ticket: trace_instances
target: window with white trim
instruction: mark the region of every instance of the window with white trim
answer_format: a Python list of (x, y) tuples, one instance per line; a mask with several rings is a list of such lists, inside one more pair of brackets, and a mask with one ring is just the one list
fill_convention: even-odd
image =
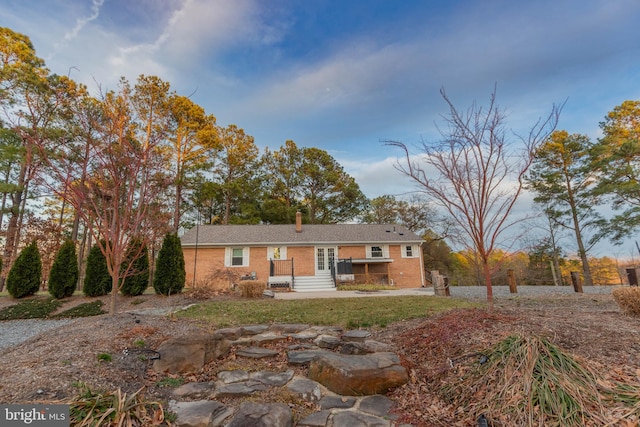
[(275, 247), (268, 247), (267, 250), (267, 259), (270, 260), (283, 260), (287, 259), (287, 248), (283, 246), (277, 246)]
[(225, 250), (225, 267), (245, 267), (249, 265), (249, 247), (226, 247)]
[(386, 245), (369, 245), (371, 246), (367, 246), (367, 258), (387, 258), (389, 257), (388, 246)]
[(402, 248), (402, 257), (405, 258), (414, 258), (419, 257), (418, 250), (418, 246), (416, 245), (403, 245)]

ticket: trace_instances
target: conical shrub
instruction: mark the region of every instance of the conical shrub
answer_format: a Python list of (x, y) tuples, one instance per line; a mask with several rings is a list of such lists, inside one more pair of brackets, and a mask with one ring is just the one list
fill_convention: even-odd
[(186, 278), (185, 263), (180, 241), (176, 234), (169, 233), (165, 237), (161, 248), (158, 255), (153, 283), (154, 289), (157, 294), (167, 295), (180, 293), (184, 287)]
[(96, 244), (91, 249), (87, 258), (87, 264), (85, 277), (83, 287), (83, 293), (87, 296), (93, 297), (105, 295), (112, 291), (112, 280), (107, 267), (107, 262), (98, 245)]
[(147, 247), (141, 239), (133, 239), (130, 244), (125, 255), (125, 258), (120, 269), (126, 269), (131, 264), (130, 270), (128, 274), (123, 280), (120, 287), (120, 292), (126, 296), (137, 296), (143, 294), (148, 287), (149, 277), (149, 266), (148, 251)]
[(11, 268), (7, 278), (7, 291), (15, 298), (20, 298), (34, 294), (39, 290), (41, 279), (42, 266), (39, 252), (35, 241), (23, 249)]
[(66, 240), (60, 248), (56, 256), (50, 271), (48, 282), (48, 292), (55, 298), (59, 299), (72, 296), (77, 286), (78, 274), (78, 265), (74, 241)]

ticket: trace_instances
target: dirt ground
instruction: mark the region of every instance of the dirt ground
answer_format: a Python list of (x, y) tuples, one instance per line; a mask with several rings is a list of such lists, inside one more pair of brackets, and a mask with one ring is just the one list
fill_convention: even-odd
[[(610, 294), (564, 294), (536, 296), (513, 296), (496, 298), (493, 311), (482, 309), (458, 310), (429, 318), (417, 319), (393, 324), (383, 329), (372, 330), (375, 339), (393, 344), (410, 373), (411, 382), (389, 393), (389, 397), (395, 401), (399, 420), (418, 426), (465, 426), (476, 424), (464, 411), (449, 404), (437, 391), (444, 383), (456, 380), (454, 365), (486, 349), (510, 334), (523, 333), (546, 336), (555, 344), (606, 377), (640, 381), (640, 319), (626, 316), (620, 310)], [(0, 352), (0, 403), (36, 402), (68, 399), (75, 392), (74, 383), (83, 382), (100, 389), (114, 389), (118, 387), (130, 393), (145, 385), (147, 394), (159, 399), (167, 398), (169, 389), (161, 386), (162, 380), (150, 370), (144, 352), (124, 355), (124, 348), (134, 348), (134, 342), (143, 342), (145, 348), (153, 349), (169, 337), (196, 331), (213, 330), (215, 326), (163, 316), (134, 315), (125, 311), (188, 305), (197, 301), (182, 295), (169, 298), (146, 294), (137, 300), (129, 299), (120, 304), (121, 313), (115, 316), (106, 315), (75, 320), (72, 324), (43, 334), (15, 347)], [(231, 356), (198, 376), (189, 377), (186, 381), (210, 380), (218, 370), (239, 366)], [(100, 352), (114, 355), (112, 363), (97, 362), (97, 356)], [(286, 360), (273, 361), (269, 369), (284, 369)], [(1, 297), (0, 308), (11, 303), (11, 298)], [(83, 301), (79, 296), (75, 304)]]

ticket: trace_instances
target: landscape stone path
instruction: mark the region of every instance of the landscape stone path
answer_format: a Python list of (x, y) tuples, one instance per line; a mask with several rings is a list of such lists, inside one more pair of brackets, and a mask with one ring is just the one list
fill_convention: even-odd
[[(181, 427), (280, 427), (348, 427), (369, 426), (392, 427), (410, 425), (398, 423), (396, 415), (391, 412), (394, 402), (384, 395), (390, 388), (400, 386), (408, 381), (408, 374), (388, 344), (371, 340), (369, 331), (361, 330), (344, 331), (340, 328), (292, 324), (274, 324), (218, 329), (215, 333), (172, 338), (157, 348), (161, 359), (154, 361), (154, 369), (159, 372), (178, 374), (198, 372), (208, 363), (226, 355), (233, 349), (240, 366), (242, 358), (267, 360), (281, 356), (279, 351), (268, 348), (268, 344), (288, 341), (285, 352), (290, 369), (279, 371), (238, 369), (218, 372), (215, 381), (185, 383), (174, 390), (168, 409), (177, 415), (174, 425)], [(278, 402), (257, 402), (251, 395), (265, 391), (269, 395), (278, 396), (285, 392), (304, 402), (312, 411), (294, 422), (293, 404)], [(296, 366), (309, 366), (307, 376), (296, 375)]]

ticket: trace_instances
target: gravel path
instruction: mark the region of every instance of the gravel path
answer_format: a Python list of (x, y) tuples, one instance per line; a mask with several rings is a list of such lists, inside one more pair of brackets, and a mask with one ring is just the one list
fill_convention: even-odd
[(0, 322), (0, 352), (10, 347), (21, 343), (48, 330), (56, 328), (73, 322), (76, 319), (45, 320), (40, 319), (28, 319), (22, 320), (4, 321)]

